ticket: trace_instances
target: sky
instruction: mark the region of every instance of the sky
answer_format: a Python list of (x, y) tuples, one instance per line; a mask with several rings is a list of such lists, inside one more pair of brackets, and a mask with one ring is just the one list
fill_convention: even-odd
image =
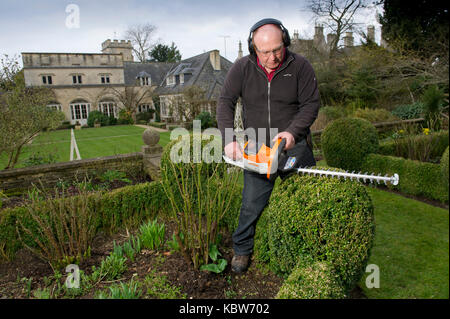
[[(157, 27), (153, 38), (153, 42), (169, 45), (174, 42), (184, 59), (215, 49), (219, 50), (222, 56), (233, 62), (237, 58), (239, 41), (241, 41), (244, 55), (248, 54), (247, 40), (251, 26), (262, 18), (278, 18), (288, 30), (291, 36), (297, 29), (301, 38), (309, 39), (313, 37), (315, 21), (312, 13), (307, 10), (307, 2), (303, 0), (208, 0), (191, 0), (187, 1), (175, 0), (129, 0), (94, 0), (0, 0), (0, 55), (7, 54), (11, 56), (17, 55), (21, 62), (20, 52), (101, 53), (101, 43), (107, 39), (124, 39), (124, 34), (127, 28), (136, 24), (149, 23)], [(376, 41), (380, 41), (380, 26), (376, 19), (377, 9), (380, 13), (381, 8), (373, 8), (362, 12), (355, 18), (358, 22), (375, 25)]]

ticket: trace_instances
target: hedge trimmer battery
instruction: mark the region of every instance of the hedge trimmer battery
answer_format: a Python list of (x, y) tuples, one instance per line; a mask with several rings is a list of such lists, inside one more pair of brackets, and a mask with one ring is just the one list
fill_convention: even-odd
[(223, 157), (226, 163), (239, 167), (245, 170), (252, 171), (266, 176), (271, 181), (275, 180), (278, 175), (278, 171), (285, 173), (289, 173), (293, 172), (316, 176), (334, 177), (367, 182), (369, 180), (372, 184), (375, 180), (379, 185), (381, 181), (387, 185), (388, 182), (396, 186), (399, 182), (399, 177), (397, 173), (392, 176), (384, 176), (358, 172), (342, 172), (304, 167), (298, 167), (297, 157), (286, 157), (286, 152), (283, 150), (286, 143), (285, 139), (279, 138), (271, 148), (263, 144), (259, 144), (249, 141), (245, 143), (243, 151), (243, 158), (240, 162), (231, 159), (225, 155)]

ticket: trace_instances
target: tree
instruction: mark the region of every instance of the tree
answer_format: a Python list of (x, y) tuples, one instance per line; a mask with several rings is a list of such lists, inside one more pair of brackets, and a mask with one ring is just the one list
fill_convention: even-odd
[(150, 51), (154, 46), (151, 40), (156, 30), (156, 26), (149, 23), (144, 24), (140, 24), (132, 26), (127, 29), (125, 33), (125, 39), (130, 40), (133, 46), (133, 51), (137, 59), (141, 62), (145, 62), (148, 55)]
[(24, 146), (28, 143), (40, 132), (46, 129), (53, 129), (59, 126), (65, 117), (62, 112), (49, 109), (47, 106), (54, 98), (54, 94), (51, 89), (42, 87), (32, 88), (26, 88), (23, 71), (17, 71), (16, 64), (7, 59), (1, 59), (2, 77), (1, 81), (2, 87), (0, 94), (0, 155), (4, 153), (8, 154), (8, 163), (5, 169), (11, 169), (17, 164), (20, 154)]
[(428, 57), (432, 55), (444, 57), (444, 59), (446, 54), (448, 61), (448, 42), (449, 36), (448, 17), (449, 19), (448, 4), (446, 1), (427, 0), (416, 1), (412, 3), (406, 3), (400, 0), (384, 0), (383, 3), (384, 14), (379, 18), (382, 28), (383, 38), (395, 49), (401, 51), (414, 51), (420, 53), (421, 56)]
[(181, 55), (179, 51), (175, 45), (173, 41), (170, 47), (166, 45), (162, 44), (159, 44), (154, 47), (150, 52), (150, 58), (152, 61), (163, 62), (177, 62), (181, 61)]
[(172, 100), (170, 107), (171, 108), (170, 113), (178, 116), (178, 121), (183, 121), (183, 118), (187, 122), (191, 122), (202, 112), (202, 107), (209, 102), (205, 97), (205, 90), (195, 85), (193, 85), (184, 89), (181, 95), (175, 96)]
[(122, 106), (122, 110), (126, 113), (126, 115), (132, 118), (135, 123), (136, 121), (136, 113), (139, 105), (148, 100), (152, 100), (152, 90), (148, 87), (126, 86), (122, 89), (111, 87), (105, 89), (106, 94), (111, 94), (119, 101)]
[(366, 7), (365, 0), (310, 0), (308, 6), (308, 7), (316, 17), (316, 19), (321, 21), (335, 36), (329, 45), (330, 49), (330, 58), (335, 56), (339, 47), (338, 44), (344, 33), (348, 31), (356, 29), (357, 24), (354, 19), (355, 14), (361, 9)]

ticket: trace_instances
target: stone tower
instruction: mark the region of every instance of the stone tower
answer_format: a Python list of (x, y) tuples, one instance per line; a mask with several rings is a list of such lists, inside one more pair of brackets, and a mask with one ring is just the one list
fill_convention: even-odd
[(133, 57), (132, 52), (133, 48), (130, 40), (126, 41), (124, 40), (120, 40), (120, 42), (117, 40), (110, 41), (112, 40), (108, 39), (102, 43), (102, 53), (122, 54), (123, 56), (123, 61), (133, 61)]

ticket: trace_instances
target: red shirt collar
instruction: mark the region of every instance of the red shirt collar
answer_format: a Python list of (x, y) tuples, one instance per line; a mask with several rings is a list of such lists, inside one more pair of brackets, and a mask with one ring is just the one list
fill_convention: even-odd
[(272, 80), (274, 74), (282, 65), (285, 59), (286, 55), (286, 48), (283, 48), (283, 55), (280, 63), (278, 67), (270, 72), (270, 73), (260, 64), (258, 56), (257, 57), (257, 63), (259, 67), (263, 70), (267, 77), (269, 82)]

